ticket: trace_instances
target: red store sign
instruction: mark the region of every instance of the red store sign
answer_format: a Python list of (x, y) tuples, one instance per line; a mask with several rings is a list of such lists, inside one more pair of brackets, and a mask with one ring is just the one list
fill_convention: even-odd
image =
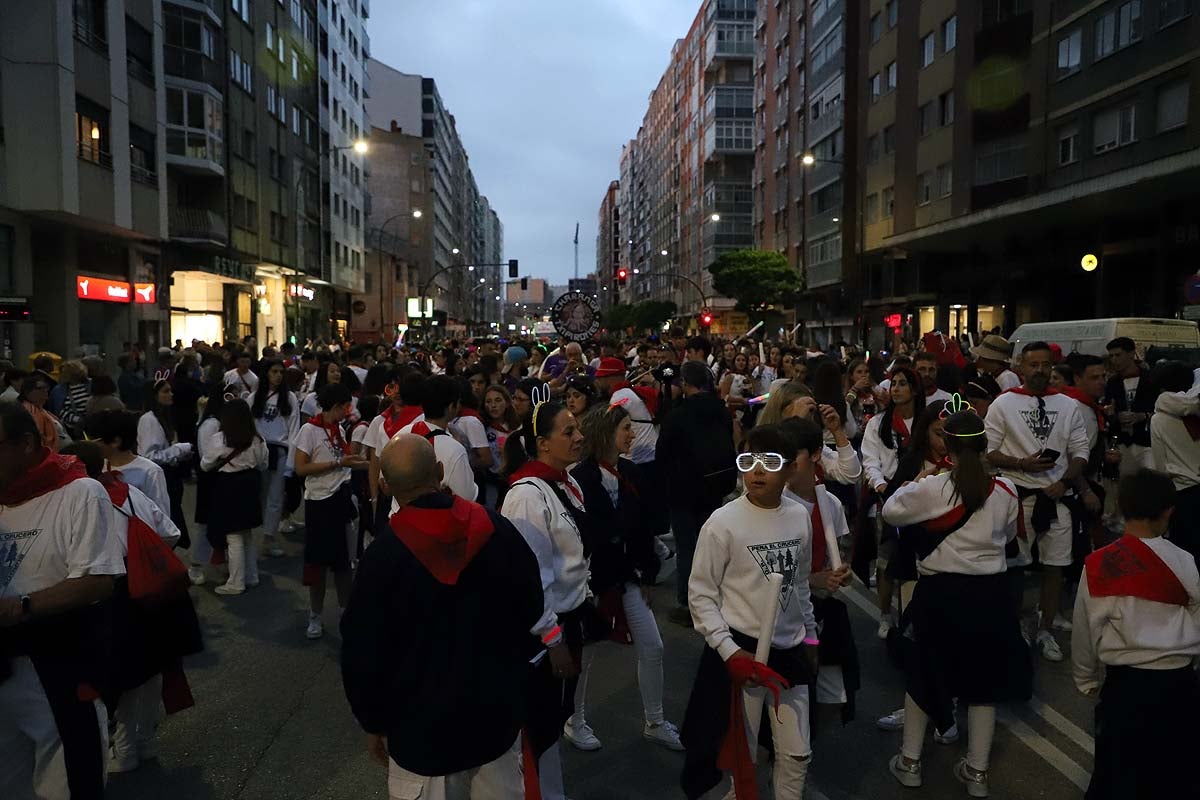
[(82, 299), (121, 303), (152, 304), (156, 302), (156, 286), (151, 283), (141, 283), (133, 284), (88, 276), (77, 276), (77, 298)]

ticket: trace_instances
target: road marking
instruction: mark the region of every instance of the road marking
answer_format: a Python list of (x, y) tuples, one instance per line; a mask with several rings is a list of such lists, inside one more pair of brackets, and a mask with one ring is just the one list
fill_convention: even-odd
[[(1024, 743), (1082, 790), (1086, 790), (1090, 779), (1090, 773), (1074, 761), (1043, 736), (1005, 710), (998, 709), (997, 719)], [(1094, 758), (1094, 739), (1064, 716), (1035, 696), (1028, 705), (1041, 718)], [(878, 608), (856, 583), (839, 592), (838, 596), (847, 599), (873, 620), (878, 622), (882, 615)]]

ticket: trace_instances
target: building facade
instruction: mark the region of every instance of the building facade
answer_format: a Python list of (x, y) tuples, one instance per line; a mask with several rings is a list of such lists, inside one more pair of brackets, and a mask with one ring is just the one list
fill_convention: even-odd
[(161, 242), (167, 231), (167, 190), (164, 167), (166, 139), (162, 52), (164, 36), (162, 5), (152, 0), (80, 0), (74, 3), (0, 4), (0, 296), (0, 328), (5, 358), (23, 359), (37, 348), (72, 357), (80, 352), (115, 357), (127, 342), (141, 341), (154, 347), (167, 343), (169, 334)]
[[(1200, 14), (1194, 4), (1174, 0), (1034, 3), (1022, 0), (976, 3), (930, 0), (918, 5), (871, 1), (861, 32), (868, 44), (861, 54), (872, 100), (860, 138), (865, 153), (866, 185), (862, 187), (865, 226), (862, 293), (867, 344), (877, 347), (931, 330), (974, 335), (997, 327), (1007, 332), (1024, 321), (1112, 316), (1177, 316), (1187, 303), (1182, 288), (1200, 260), (1200, 214), (1196, 188), (1200, 173), (1200, 127), (1195, 119), (1200, 75)], [(1084, 255), (1095, 255), (1098, 267), (1084, 271)]]
[(623, 236), (620, 215), (620, 190), (618, 181), (612, 181), (606, 192), (599, 209), (596, 245), (596, 266), (595, 275), (599, 283), (604, 287), (599, 298), (602, 309), (607, 308), (617, 302), (624, 287), (628, 285), (629, 272), (625, 272), (626, 277), (623, 282), (617, 274), (622, 268)]

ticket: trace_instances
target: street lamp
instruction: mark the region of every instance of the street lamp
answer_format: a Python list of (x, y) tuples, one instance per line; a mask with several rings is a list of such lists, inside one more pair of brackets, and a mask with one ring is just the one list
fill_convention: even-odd
[(417, 219), (420, 219), (423, 215), (422, 210), (418, 208), (412, 211), (412, 216)]
[(815, 156), (811, 153), (806, 153), (802, 156), (801, 160), (803, 165), (808, 166), (813, 166), (816, 162)]
[(369, 149), (369, 143), (364, 139), (359, 139), (348, 145), (334, 147), (326, 149), (325, 154), (330, 154), (346, 150), (351, 150), (360, 155), (364, 155), (368, 153)]
[(460, 254), (460, 249), (456, 247), (451, 250), (453, 255), (457, 255)]
[(668, 256), (669, 255), (668, 250), (664, 249), (660, 251), (660, 255), (664, 257)]
[(715, 223), (720, 222), (721, 218), (720, 214), (714, 212), (710, 217), (711, 221)]

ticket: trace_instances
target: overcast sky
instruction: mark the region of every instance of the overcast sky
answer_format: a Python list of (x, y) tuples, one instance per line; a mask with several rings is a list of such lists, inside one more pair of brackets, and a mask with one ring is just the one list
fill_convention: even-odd
[(685, 35), (701, 4), (700, 0), (372, 0), (368, 29), (373, 57), (399, 70), (434, 78), (463, 139), (480, 191), (487, 196), (505, 226), (505, 258), (520, 258), (522, 275), (563, 283), (573, 274), (573, 237), (575, 222), (580, 222), (580, 276), (594, 271), (598, 209), (610, 181), (618, 178), (621, 146), (635, 136), (646, 109), (648, 97), (666, 67), (674, 40)]

